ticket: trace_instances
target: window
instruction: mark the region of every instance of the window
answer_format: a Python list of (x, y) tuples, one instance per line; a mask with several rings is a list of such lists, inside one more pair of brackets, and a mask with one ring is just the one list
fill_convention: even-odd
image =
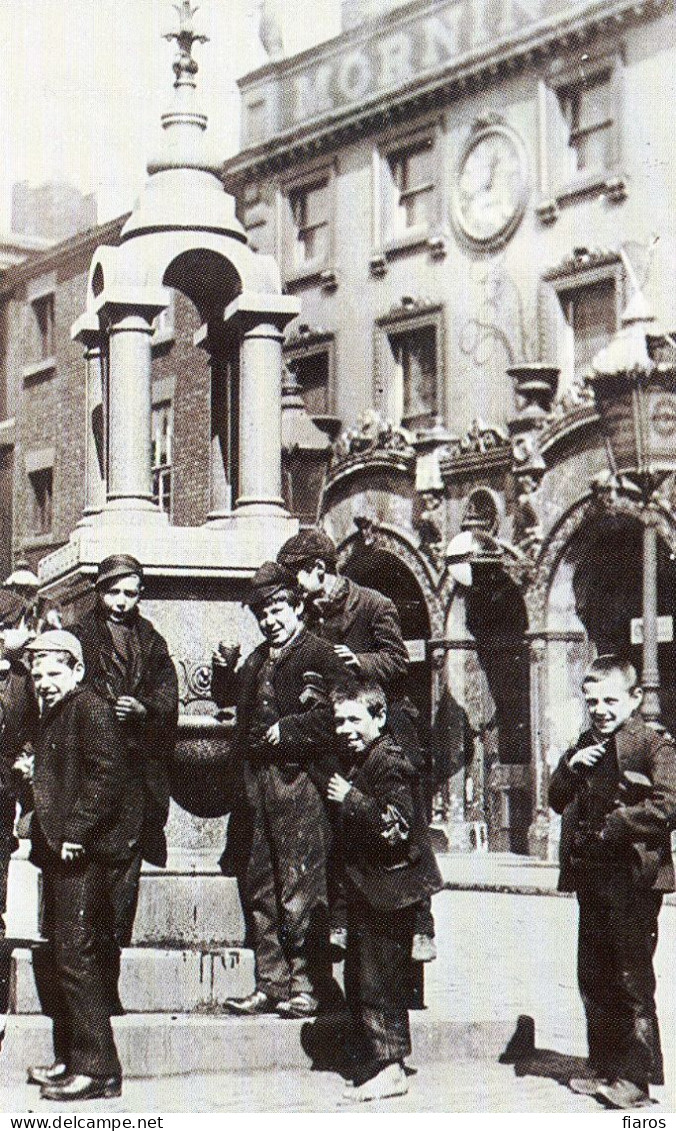
[(542, 199), (537, 211), (547, 223), (555, 218), (555, 208), (561, 201), (592, 191), (602, 192), (613, 202), (618, 203), (626, 197), (626, 182), (621, 168), (622, 70), (620, 51), (595, 58), (586, 53), (575, 60), (557, 61), (540, 87), (541, 146), (540, 174)]
[(413, 231), (426, 231), (431, 221), (432, 191), (434, 187), (432, 157), (432, 138), (427, 138), (414, 145), (388, 154), (385, 162), (386, 202), (386, 238), (403, 238)]
[(171, 515), (172, 493), (172, 455), (173, 433), (173, 406), (169, 400), (152, 407), (152, 463), (153, 497), (162, 512)]
[(395, 425), (400, 424), (414, 431), (423, 430), (434, 425), (437, 416), (443, 415), (441, 381), (441, 308), (428, 308), (424, 316), (417, 316), (404, 304), (399, 317), (391, 315), (378, 322), (378, 333), (376, 406), (383, 416)]
[(318, 421), (323, 417), (327, 422), (335, 410), (334, 383), (335, 359), (335, 344), (333, 334), (325, 329), (312, 328), (306, 324), (302, 324), (291, 333), (284, 346), (284, 360), (287, 367), (294, 375), (300, 385), (307, 413)]
[(31, 304), (36, 331), (37, 356), (36, 360), (44, 360), (53, 357), (54, 353), (54, 296), (52, 292), (34, 300)]
[(46, 467), (29, 473), (29, 481), (32, 491), (31, 534), (36, 535), (47, 534), (52, 530), (53, 476), (53, 467)]
[(612, 132), (613, 122), (611, 78), (612, 74), (609, 68), (586, 80), (580, 80), (569, 86), (562, 87), (558, 92), (558, 99), (568, 135), (568, 145), (570, 153), (570, 178), (589, 171), (609, 169), (612, 162)]
[(335, 286), (335, 277), (332, 271), (334, 194), (333, 169), (324, 167), (282, 186), (281, 201), (283, 211), (282, 232), (282, 258), (286, 282), (319, 277), (323, 285)]
[(577, 380), (582, 378), (600, 349), (607, 344), (617, 328), (617, 310), (616, 287), (614, 279), (605, 279), (591, 284), (578, 286), (558, 293), (565, 320), (572, 331), (574, 360), (573, 365), (574, 375)]
[(543, 280), (551, 286), (542, 289), (541, 325), (545, 335), (544, 353), (561, 368), (559, 392), (563, 393), (573, 384), (583, 379), (599, 350), (606, 346), (618, 327), (624, 299), (624, 270), (620, 258), (612, 252), (598, 252), (580, 247), (544, 275)]
[(328, 200), (328, 181), (322, 181), (313, 185), (293, 190), (289, 196), (294, 232), (293, 265), (297, 271), (314, 263), (321, 263), (326, 260), (328, 252), (328, 235), (329, 223)]
[(24, 379), (39, 378), (55, 368), (55, 303), (56, 273), (52, 273), (28, 281), (26, 287), (26, 301), (22, 318), (24, 341), (24, 358), (23, 373)]

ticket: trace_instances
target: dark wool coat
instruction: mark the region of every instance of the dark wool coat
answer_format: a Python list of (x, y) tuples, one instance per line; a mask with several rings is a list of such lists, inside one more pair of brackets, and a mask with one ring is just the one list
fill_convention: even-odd
[[(385, 736), (376, 741), (370, 749), (364, 762), (350, 773), (351, 788), (341, 805), (345, 869), (350, 880), (373, 907), (389, 910), (395, 910), (410, 906), (442, 888), (443, 882), (432, 850), (429, 831), (414, 788), (414, 772), (408, 759), (389, 737)], [(389, 806), (393, 806), (404, 818), (409, 828), (408, 838), (396, 845), (390, 845), (382, 835), (384, 827), (383, 816)]]
[(13, 776), (12, 766), (25, 744), (34, 741), (38, 720), (38, 709), (29, 672), (19, 660), (11, 660), (8, 673), (0, 677), (0, 789), (14, 796), (17, 784)]
[(359, 585), (348, 578), (341, 578), (347, 585), (347, 598), (332, 611), (330, 598), (325, 612), (308, 602), (308, 626), (314, 633), (333, 644), (344, 644), (358, 657), (363, 677), (380, 683), (385, 687), (406, 673), (408, 666), (408, 654), (403, 638), (397, 608), (391, 600), (375, 590)]
[[(102, 700), (91, 688), (80, 686), (41, 716), (36, 744), (33, 790), (35, 814), (42, 836), (53, 853), (59, 854), (63, 841), (82, 844), (89, 855), (115, 861), (127, 860), (133, 853), (140, 837), (143, 818), (143, 801), (141, 784), (111, 705)], [(38, 829), (33, 831), (34, 848), (40, 841)]]
[[(614, 739), (619, 774), (629, 771), (639, 772), (650, 779), (652, 786), (648, 796), (638, 804), (621, 804), (607, 812), (602, 830), (604, 838), (619, 863), (631, 862), (634, 879), (639, 885), (661, 891), (674, 891), (674, 871), (670, 846), (670, 831), (676, 824), (676, 745), (673, 738), (663, 729), (646, 724), (640, 715), (632, 716), (616, 733)], [(558, 813), (563, 814), (560, 847), (559, 890), (575, 890), (577, 885), (576, 869), (572, 861), (576, 835), (582, 831), (582, 799), (585, 791), (595, 791), (604, 771), (599, 762), (590, 770), (571, 769), (568, 763), (575, 752), (598, 741), (590, 730), (582, 734), (574, 747), (562, 756), (551, 778), (549, 789), (549, 805)]]
[(237, 722), (233, 745), (233, 756), (241, 762), (248, 760), (254, 765), (262, 759), (279, 764), (298, 763), (307, 771), (324, 796), (328, 780), (337, 767), (333, 713), (329, 703), (311, 706), (300, 701), (305, 687), (304, 675), (308, 672), (315, 672), (322, 676), (328, 690), (346, 677), (346, 668), (330, 645), (303, 629), (299, 636), (283, 651), (275, 665), (272, 681), (276, 709), (280, 725), (280, 743), (276, 746), (265, 744), (252, 748), (251, 737), (260, 673), (271, 649), (265, 641), (247, 656), (234, 677), (221, 666), (213, 665), (212, 696), (219, 707), (237, 704)]
[[(166, 642), (146, 618), (136, 614), (134, 621), (137, 629), (140, 652), (139, 670), (133, 685), (125, 689), (125, 693), (139, 700), (147, 710), (147, 718), (123, 723), (123, 732), (128, 747), (142, 763), (145, 810), (142, 844), (143, 858), (154, 865), (165, 865), (167, 856), (164, 828), (168, 816), (170, 794), (169, 771), (175, 748), (178, 716), (178, 679)], [(80, 639), (83, 648), (85, 667), (85, 680), (99, 695), (110, 701), (112, 697), (106, 682), (105, 672), (110, 670), (113, 645), (105, 614), (99, 605), (69, 629)]]

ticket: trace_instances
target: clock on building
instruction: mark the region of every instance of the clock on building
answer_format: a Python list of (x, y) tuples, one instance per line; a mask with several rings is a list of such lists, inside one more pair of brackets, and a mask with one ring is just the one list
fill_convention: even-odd
[(456, 176), (453, 198), (453, 216), (457, 229), (465, 240), (478, 249), (491, 250), (504, 244), (515, 231), (524, 213), (528, 194), (527, 156), (524, 144), (520, 136), (503, 121), (484, 119), (476, 123), (461, 153)]

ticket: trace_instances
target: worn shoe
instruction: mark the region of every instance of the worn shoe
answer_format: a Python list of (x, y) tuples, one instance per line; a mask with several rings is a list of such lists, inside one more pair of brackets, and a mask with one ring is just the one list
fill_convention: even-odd
[(230, 998), (225, 1000), (224, 1005), (225, 1009), (234, 1015), (243, 1016), (250, 1016), (274, 1012), (277, 1004), (269, 998), (263, 991), (255, 991), (244, 998)]
[(60, 1079), (43, 1085), (41, 1089), (41, 1098), (60, 1102), (77, 1101), (91, 1099), (106, 1099), (121, 1096), (122, 1082), (120, 1077), (94, 1077), (82, 1074), (69, 1074)]
[(568, 1082), (569, 1089), (574, 1093), (582, 1095), (595, 1096), (600, 1087), (607, 1085), (609, 1082), (607, 1078), (601, 1077), (581, 1077), (577, 1078), (571, 1078)]
[(337, 927), (330, 930), (330, 945), (340, 950), (345, 951), (347, 948), (347, 929), (343, 927)]
[(630, 1109), (651, 1106), (653, 1102), (650, 1098), (648, 1091), (643, 1089), (634, 1083), (625, 1079), (616, 1079), (610, 1083), (599, 1086), (595, 1093), (595, 1097), (608, 1107), (619, 1109)]
[(383, 1068), (378, 1074), (360, 1086), (346, 1087), (342, 1095), (342, 1103), (348, 1104), (373, 1101), (384, 1098), (406, 1094), (408, 1090), (407, 1078), (403, 1067), (398, 1063), (392, 1063)]
[(307, 1018), (317, 1015), (319, 1004), (317, 998), (306, 992), (301, 992), (288, 1000), (279, 1002), (276, 1007), (276, 1011), (281, 1017), (288, 1018)]
[(411, 957), (412, 961), (425, 963), (433, 961), (437, 958), (437, 950), (435, 940), (433, 937), (420, 933), (416, 933), (413, 938), (412, 952)]
[(49, 1066), (32, 1066), (27, 1069), (27, 1084), (36, 1085), (42, 1086), (61, 1079), (67, 1075), (67, 1066), (62, 1062), (57, 1060)]

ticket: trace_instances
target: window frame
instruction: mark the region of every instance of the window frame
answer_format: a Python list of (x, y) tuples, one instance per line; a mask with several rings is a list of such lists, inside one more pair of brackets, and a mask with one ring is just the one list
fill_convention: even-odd
[[(336, 216), (336, 178), (335, 161), (309, 166), (300, 174), (282, 180), (278, 190), (279, 234), (278, 258), (282, 266), (283, 278), (289, 290), (296, 285), (318, 281), (328, 290), (336, 286), (335, 264), (336, 244), (335, 238)], [(307, 195), (312, 189), (326, 186), (327, 194), (327, 214), (324, 224), (305, 225), (305, 228), (327, 226), (326, 253), (309, 259), (298, 265), (295, 260), (294, 249), (297, 242), (299, 229), (295, 222), (292, 200), (293, 195), (303, 193)]]
[(283, 345), (283, 356), (286, 367), (296, 375), (299, 385), (303, 390), (303, 381), (296, 371), (296, 363), (306, 361), (314, 357), (323, 355), (327, 357), (328, 377), (327, 382), (327, 414), (311, 415), (314, 422), (332, 420), (336, 410), (336, 360), (335, 337), (332, 331), (308, 330), (304, 333), (298, 331)]
[[(175, 424), (174, 403), (175, 383), (172, 377), (154, 380), (152, 390), (151, 419), (151, 431), (152, 455), (151, 471), (153, 492), (153, 498), (158, 504), (160, 510), (167, 515), (171, 522), (174, 506), (174, 456)], [(171, 428), (169, 435), (169, 463), (155, 463), (155, 425), (156, 413), (167, 407), (170, 411)], [(167, 472), (170, 478), (170, 505), (167, 511), (161, 504), (161, 492), (156, 495), (155, 488), (156, 475), (161, 479)]]
[[(376, 409), (384, 419), (396, 426), (409, 427), (403, 414), (397, 419), (396, 363), (393, 356), (391, 339), (411, 335), (426, 329), (433, 329), (435, 337), (436, 367), (436, 403), (429, 413), (431, 423), (417, 426), (413, 430), (423, 433), (432, 426), (436, 417), (444, 419), (446, 414), (444, 306), (439, 304), (406, 300), (402, 304), (376, 320), (374, 340), (374, 369), (373, 402)], [(404, 402), (404, 391), (402, 387), (401, 394), (402, 410)]]
[[(56, 273), (52, 273), (30, 281), (27, 285), (25, 302), (26, 318), (24, 322), (25, 333), (29, 343), (30, 357), (24, 359), (22, 374), (24, 382), (50, 375), (56, 369)], [(37, 310), (47, 303), (51, 314), (49, 322), (49, 340), (48, 345), (51, 349), (45, 349), (43, 332), (40, 327), (40, 317)]]
[(546, 351), (554, 356), (562, 371), (562, 384), (567, 387), (580, 381), (580, 376), (576, 373), (574, 329), (569, 323), (564, 310), (564, 297), (569, 293), (612, 281), (615, 287), (615, 324), (619, 328), (627, 296), (627, 277), (620, 255), (608, 254), (599, 262), (586, 264), (582, 256), (577, 264), (571, 260), (565, 266), (552, 269), (542, 276), (543, 282), (550, 287), (555, 297), (558, 310), (562, 319), (570, 328), (573, 338), (573, 351), (572, 364), (567, 367), (568, 358), (559, 356), (561, 350), (553, 349)]
[[(443, 121), (439, 116), (413, 129), (399, 130), (381, 140), (373, 151), (373, 247), (371, 261), (372, 274), (382, 274), (382, 263), (397, 255), (426, 248), (438, 255), (445, 250), (443, 203), (445, 183), (442, 139)], [(407, 195), (427, 193), (429, 198), (427, 221), (399, 231), (393, 218), (396, 208), (401, 206), (401, 192), (395, 203), (393, 191), (392, 160), (402, 155), (418, 152), (426, 148), (430, 150), (430, 179), (413, 190), (408, 190)]]
[[(620, 44), (611, 44), (594, 53), (580, 51), (578, 55), (556, 60), (539, 80), (538, 88), (539, 118), (539, 160), (540, 202), (536, 209), (544, 223), (551, 222), (556, 218), (559, 207), (589, 194), (605, 194), (612, 203), (621, 203), (627, 196), (627, 184), (623, 169), (624, 149), (624, 52)], [(608, 72), (610, 116), (606, 121), (609, 134), (607, 144), (610, 155), (605, 167), (582, 170), (568, 176), (563, 169), (565, 154), (557, 149), (561, 139), (555, 136), (551, 120), (552, 113), (563, 116), (562, 97), (579, 83), (581, 73), (591, 80)], [(573, 131), (569, 130), (567, 148), (570, 149), (570, 138)], [(593, 128), (598, 131), (599, 122)]]

